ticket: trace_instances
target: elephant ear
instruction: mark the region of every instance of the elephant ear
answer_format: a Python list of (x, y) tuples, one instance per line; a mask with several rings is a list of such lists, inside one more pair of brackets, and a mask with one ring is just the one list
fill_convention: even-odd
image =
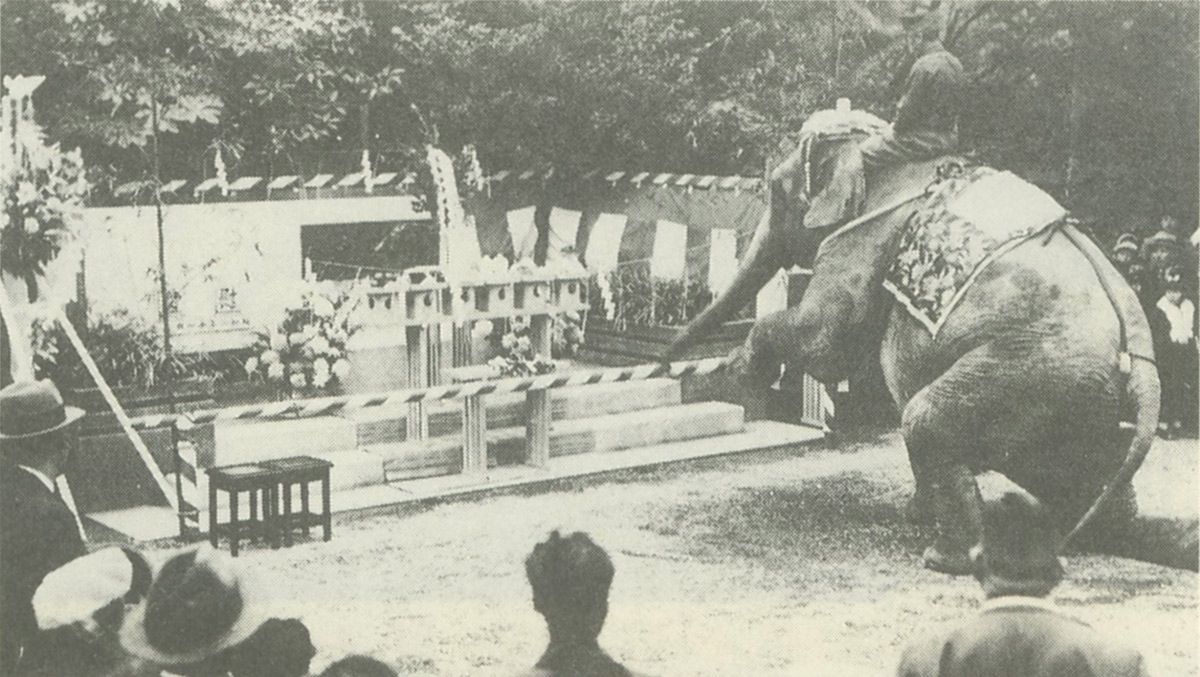
[[(907, 206), (882, 214), (852, 228), (837, 230), (822, 242), (812, 266), (813, 274), (800, 303), (765, 325), (757, 335), (762, 344), (755, 347), (791, 357), (809, 373), (826, 384), (836, 382), (852, 375), (877, 348), (890, 304), (881, 282), (898, 253), (900, 242), (913, 207)], [(879, 194), (871, 203), (885, 203), (894, 196), (907, 194), (928, 184), (935, 165), (931, 162), (904, 165), (875, 178), (871, 188)]]
[(839, 148), (826, 161), (830, 166), (821, 168), (816, 172), (824, 181), (822, 190), (810, 200), (804, 219), (804, 227), (814, 229), (824, 228), (847, 222), (861, 213), (865, 195), (865, 177), (862, 156), (857, 143), (841, 143)]

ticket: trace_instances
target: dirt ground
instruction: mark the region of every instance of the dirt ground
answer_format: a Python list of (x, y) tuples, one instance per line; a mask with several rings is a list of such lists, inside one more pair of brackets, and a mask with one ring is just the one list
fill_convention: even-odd
[[(900, 516), (911, 482), (899, 436), (888, 434), (862, 442), (750, 455), (562, 485), (545, 492), (501, 496), (337, 524), (332, 543), (310, 542), (280, 551), (253, 549), (242, 558), (268, 579), (280, 616), (300, 616), (309, 626), (319, 650), (314, 670), (347, 653), (365, 653), (394, 663), (409, 675), (507, 675), (532, 665), (544, 647), (545, 627), (533, 609), (521, 562), (532, 546), (552, 529), (586, 530), (610, 552), (617, 569), (601, 644), (630, 667), (655, 675), (889, 675), (904, 644), (918, 631), (970, 614), (980, 601), (974, 580), (939, 575), (920, 568), (921, 536)], [(1143, 649), (1155, 675), (1198, 675), (1197, 574), (1103, 556), (1076, 556), (1067, 560), (1069, 580), (1056, 592), (1056, 600), (1078, 617)], [(1193, 441), (1157, 445), (1139, 487), (1146, 501), (1195, 513), (1197, 444)]]

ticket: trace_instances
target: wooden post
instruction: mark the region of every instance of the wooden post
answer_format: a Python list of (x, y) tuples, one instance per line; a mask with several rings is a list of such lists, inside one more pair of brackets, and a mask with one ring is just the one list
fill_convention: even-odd
[[(551, 418), (550, 393), (545, 389), (526, 391), (526, 464), (541, 468), (547, 467), (549, 463)], [(530, 336), (534, 354), (550, 360), (551, 354), (551, 341), (550, 316), (542, 314), (530, 317)]]
[(463, 430), (462, 473), (469, 475), (484, 475), (487, 470), (487, 435), (486, 406), (482, 395), (469, 395), (463, 399)]
[[(428, 334), (426, 328), (420, 325), (406, 326), (406, 363), (408, 388), (423, 388), (429, 386), (428, 357)], [(424, 440), (429, 435), (424, 402), (415, 402), (410, 404), (406, 418), (406, 440)]]

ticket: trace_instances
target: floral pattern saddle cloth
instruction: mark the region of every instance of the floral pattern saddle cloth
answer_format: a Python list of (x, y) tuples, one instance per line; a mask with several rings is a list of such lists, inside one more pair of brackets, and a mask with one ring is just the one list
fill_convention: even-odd
[(945, 320), (979, 273), (993, 260), (1028, 237), (1036, 235), (1066, 217), (1066, 210), (1042, 190), (1011, 173), (982, 166), (968, 166), (956, 161), (938, 167), (938, 178), (929, 188), (924, 199), (910, 218), (896, 259), (885, 277), (884, 285), (910, 313), (935, 336)]

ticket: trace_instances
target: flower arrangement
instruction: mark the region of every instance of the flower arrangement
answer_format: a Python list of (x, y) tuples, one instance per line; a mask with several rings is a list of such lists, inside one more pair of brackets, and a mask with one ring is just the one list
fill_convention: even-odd
[(6, 149), (15, 149), (13, 160), (0, 163), (4, 192), (4, 208), (0, 223), (0, 270), (26, 282), (30, 300), (38, 300), (35, 278), (45, 273), (46, 266), (57, 257), (63, 246), (73, 235), (74, 229), (82, 218), (83, 201), (89, 187), (80, 150), (63, 152), (58, 145), (46, 146), (37, 125), (31, 120), (20, 120), (16, 129), (6, 123), (0, 136), (0, 143)]
[(324, 283), (304, 288), (295, 300), (284, 308), (282, 320), (270, 331), (262, 333), (256, 347), (256, 355), (246, 360), (243, 368), (251, 378), (261, 378), (294, 395), (333, 387), (349, 375), (352, 366), (346, 357), (346, 344), (359, 327), (355, 315), (357, 295)]
[(529, 323), (521, 318), (516, 318), (509, 325), (509, 329), (499, 337), (499, 355), (486, 364), (500, 377), (527, 376), (545, 374), (555, 370), (555, 364), (544, 356), (534, 354)]

